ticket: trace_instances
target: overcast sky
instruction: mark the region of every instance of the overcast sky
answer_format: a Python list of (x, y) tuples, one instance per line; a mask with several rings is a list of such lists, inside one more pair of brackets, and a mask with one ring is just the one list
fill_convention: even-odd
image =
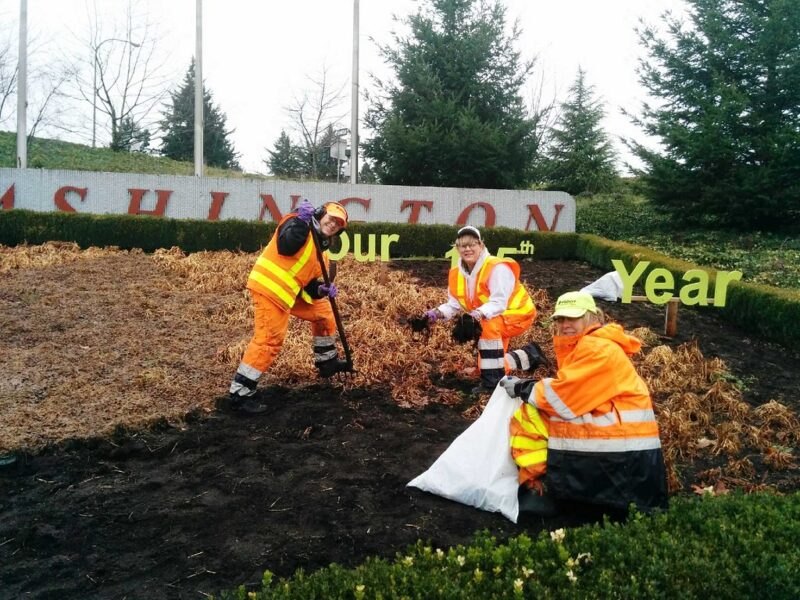
[[(267, 172), (263, 161), (282, 129), (289, 129), (291, 122), (284, 109), (301, 93), (315, 89), (306, 77), (316, 75), (325, 64), (332, 82), (344, 86), (346, 98), (342, 105), (343, 126), (349, 127), (353, 0), (204, 0), (203, 59), (204, 80), (216, 103), (227, 116), (241, 164), (248, 172)], [(544, 97), (563, 101), (580, 65), (586, 72), (588, 81), (605, 104), (607, 116), (604, 124), (624, 158), (628, 158), (616, 137), (643, 137), (620, 113), (621, 107), (635, 112), (645, 97), (636, 79), (636, 61), (643, 54), (634, 30), (640, 20), (657, 25), (665, 9), (681, 16), (686, 9), (682, 0), (504, 0), (509, 23), (518, 18), (523, 33), (518, 48), (526, 58), (537, 58), (536, 79), (524, 95), (528, 98), (542, 76)], [(91, 57), (91, 52), (78, 41), (87, 37), (89, 14), (96, 3), (104, 37), (114, 37), (114, 21), (123, 15), (129, 0), (28, 0), (29, 37), (35, 40), (39, 49), (29, 59), (29, 71), (56, 56), (66, 57), (82, 50)], [(138, 13), (148, 15), (164, 62), (163, 72), (176, 87), (185, 73), (195, 49), (195, 0), (138, 0)], [(389, 74), (372, 39), (388, 43), (391, 30), (405, 30), (392, 19), (413, 13), (419, 4), (417, 0), (360, 0), (360, 89), (371, 88), (370, 72), (385, 77)], [(16, 41), (20, 0), (0, 0), (0, 20)], [(13, 131), (16, 125), (13, 118), (0, 126)], [(109, 135), (98, 133), (98, 143), (107, 144)], [(91, 124), (91, 105), (81, 107)], [(367, 106), (361, 98), (358, 111), (362, 117)]]

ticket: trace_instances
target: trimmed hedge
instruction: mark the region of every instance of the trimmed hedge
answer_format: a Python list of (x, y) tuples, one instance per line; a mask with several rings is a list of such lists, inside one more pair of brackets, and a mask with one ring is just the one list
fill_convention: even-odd
[[(38, 244), (54, 240), (74, 242), (85, 248), (92, 246), (116, 246), (124, 249), (139, 248), (145, 251), (178, 246), (187, 252), (206, 250), (237, 250), (252, 252), (266, 244), (274, 231), (275, 223), (230, 220), (218, 221), (168, 219), (143, 215), (94, 215), (82, 213), (42, 212), (15, 209), (8, 211), (0, 211), (0, 243), (10, 245), (25, 243)], [(444, 225), (422, 225), (387, 223), (356, 223), (351, 224), (347, 229), (351, 242), (351, 253), (356, 243), (356, 235), (361, 236), (361, 253), (367, 252), (369, 234), (376, 235), (376, 253), (380, 253), (381, 235), (398, 235), (400, 239), (390, 244), (390, 258), (403, 258), (424, 256), (441, 258), (451, 249), (459, 227)], [(518, 247), (522, 241), (533, 242), (537, 260), (573, 256), (578, 235), (519, 231), (515, 229), (499, 228), (485, 229), (484, 238), (489, 247)]]
[(82, 213), (42, 212), (15, 209), (8, 211), (0, 211), (0, 243), (13, 246), (22, 243), (39, 244), (49, 241), (66, 241), (73, 242), (84, 248), (95, 246), (114, 246), (124, 249), (138, 248), (147, 251), (178, 246), (187, 252), (225, 249), (252, 252), (257, 250), (268, 241), (276, 224), (236, 220), (213, 222), (202, 220), (177, 220), (144, 215), (95, 215)]
[(222, 599), (327, 599), (418, 598), (422, 599), (523, 598), (541, 599), (630, 598), (719, 598), (723, 599), (762, 598), (785, 600), (800, 598), (800, 493), (785, 497), (762, 493), (750, 495), (674, 499), (668, 511), (647, 516), (633, 512), (626, 523), (597, 525), (540, 533), (536, 540), (522, 534), (500, 544), (486, 533), (480, 533), (473, 544), (444, 550), (418, 543), (392, 561), (372, 558), (356, 568), (347, 569), (335, 564), (308, 575), (301, 570), (289, 579), (277, 579), (267, 570), (260, 590), (248, 591), (244, 587), (222, 594)]
[[(100, 246), (117, 246), (125, 249), (140, 248), (146, 251), (177, 246), (188, 252), (225, 249), (254, 252), (267, 243), (275, 228), (275, 222), (176, 220), (149, 216), (109, 215), (52, 212), (46, 213), (15, 209), (0, 212), (0, 243), (10, 245), (24, 243), (37, 244), (52, 240), (77, 242), (81, 247)], [(486, 229), (482, 232), (488, 246), (494, 249), (502, 247), (518, 247), (525, 241), (534, 243), (534, 259), (580, 259), (606, 271), (613, 270), (612, 259), (622, 260), (629, 272), (638, 261), (646, 260), (651, 263), (640, 281), (654, 268), (666, 268), (675, 276), (676, 294), (684, 282), (680, 279), (687, 270), (700, 268), (709, 273), (710, 295), (715, 281), (714, 271), (672, 258), (644, 247), (611, 240), (589, 234), (534, 232), (499, 227)], [(725, 319), (746, 330), (793, 348), (800, 348), (800, 292), (749, 283), (732, 282), (728, 287), (726, 307), (712, 309)], [(387, 223), (353, 223), (348, 229), (352, 250), (360, 240), (362, 254), (368, 252), (368, 235), (375, 234), (375, 253), (380, 256), (381, 235), (396, 235), (400, 238), (389, 246), (391, 258), (427, 256), (441, 258), (451, 249), (458, 227), (443, 225), (422, 225)]]

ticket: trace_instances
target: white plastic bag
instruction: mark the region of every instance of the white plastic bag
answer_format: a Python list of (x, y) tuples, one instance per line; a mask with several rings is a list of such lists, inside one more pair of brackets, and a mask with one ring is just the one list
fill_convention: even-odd
[(622, 296), (623, 290), (623, 284), (619, 272), (613, 271), (604, 275), (592, 283), (579, 290), (588, 293), (594, 297), (608, 301), (616, 301)]
[(480, 417), (461, 433), (429, 469), (411, 481), (407, 485), (491, 512), (499, 512), (516, 524), (519, 512), (518, 497), (518, 469), (511, 456), (509, 444), (509, 421), (521, 403), (521, 399), (511, 399), (502, 387), (497, 386)]

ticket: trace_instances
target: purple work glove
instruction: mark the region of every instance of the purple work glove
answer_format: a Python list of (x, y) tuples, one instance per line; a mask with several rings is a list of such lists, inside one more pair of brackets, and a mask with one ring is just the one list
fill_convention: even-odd
[(332, 283), (328, 284), (323, 283), (319, 285), (318, 289), (319, 293), (324, 295), (330, 298), (335, 298), (338, 293), (338, 289), (336, 285)]
[(435, 310), (430, 310), (424, 313), (424, 315), (428, 320), (431, 323), (435, 323), (440, 318), (440, 314), (437, 310), (433, 309)]
[(314, 206), (307, 200), (303, 200), (300, 204), (296, 210), (297, 216), (301, 220), (307, 224), (311, 223), (315, 210)]
[(481, 321), (484, 317), (483, 313), (477, 309), (470, 312), (469, 311), (469, 315), (475, 319), (477, 321)]

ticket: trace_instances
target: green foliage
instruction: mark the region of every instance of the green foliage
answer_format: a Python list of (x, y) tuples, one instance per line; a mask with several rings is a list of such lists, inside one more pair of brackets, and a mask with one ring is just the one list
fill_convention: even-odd
[[(170, 93), (170, 103), (166, 108), (160, 126), (163, 131), (161, 153), (165, 156), (178, 160), (191, 161), (194, 155), (194, 113), (195, 91), (195, 73), (194, 60), (192, 60), (180, 89)], [(213, 104), (211, 93), (203, 87), (204, 116), (203, 143), (204, 163), (211, 166), (236, 170), (240, 170), (236, 153), (229, 138), (231, 131), (226, 130), (226, 117), (219, 108)]]
[(591, 233), (644, 246), (672, 257), (719, 270), (738, 270), (743, 272), (743, 279), (749, 282), (787, 288), (800, 289), (800, 236), (752, 231), (745, 234), (722, 230), (708, 230), (676, 225), (668, 216), (655, 210), (652, 203), (640, 197), (620, 193), (578, 198), (576, 230), (581, 233)]
[[(117, 152), (107, 148), (92, 148), (84, 145), (35, 137), (30, 140), (28, 150), (28, 168), (39, 168), (63, 170), (114, 172), (149, 173), (177, 175), (193, 175), (194, 169), (192, 162), (181, 162), (168, 158), (155, 156), (141, 152)], [(0, 167), (14, 168), (15, 164), (16, 150), (16, 135), (12, 132), (0, 132)], [(208, 176), (223, 177), (243, 177), (242, 172), (212, 167), (208, 167), (204, 170)]]
[(131, 117), (124, 117), (117, 128), (112, 131), (112, 140), (109, 148), (115, 151), (125, 151), (129, 152), (134, 151), (145, 152), (149, 150), (150, 140), (150, 133), (148, 129), (143, 129), (137, 125)]
[(800, 551), (796, 542), (800, 535), (800, 494), (782, 497), (763, 493), (747, 496), (739, 495), (673, 500), (668, 511), (645, 516), (633, 511), (626, 523), (597, 525), (541, 533), (534, 539), (524, 533), (500, 543), (486, 532), (479, 533), (471, 545), (440, 550), (419, 542), (391, 560), (371, 558), (352, 570), (335, 564), (310, 574), (299, 571), (289, 579), (279, 579), (267, 570), (259, 590), (222, 592), (221, 599), (250, 598), (254, 600), (312, 598), (342, 599), (407, 598), (465, 599), (470, 598), (731, 598), (764, 598), (787, 600), (800, 596)]
[(145, 215), (96, 215), (77, 213), (52, 212), (46, 213), (15, 209), (8, 211), (0, 211), (0, 243), (7, 245), (27, 244), (39, 244), (49, 241), (63, 241), (74, 242), (84, 248), (95, 246), (114, 246), (124, 249), (138, 248), (147, 251), (177, 246), (187, 252), (228, 249), (249, 252), (256, 251), (268, 241), (275, 227), (274, 223), (229, 220), (217, 222), (169, 219)]
[(337, 136), (335, 135), (333, 126), (329, 125), (322, 132), (321, 136), (317, 141), (316, 145), (310, 145), (300, 150), (301, 168), (301, 174), (313, 179), (323, 181), (337, 181), (337, 169), (341, 166), (341, 162), (331, 156), (331, 147), (337, 143)]
[(282, 130), (280, 135), (274, 146), (274, 150), (268, 150), (269, 158), (264, 161), (273, 175), (282, 178), (298, 178), (302, 170), (301, 148), (293, 144), (290, 138), (286, 132)]
[(364, 143), (364, 155), (371, 159), (378, 179), (385, 184), (496, 188), (519, 188), (529, 183), (531, 163), (537, 151), (536, 121), (527, 117), (520, 91), (532, 69), (532, 63), (522, 63), (514, 47), (520, 34), (516, 27), (506, 35), (505, 9), (498, 1), (486, 2), (475, 0), (428, 0), (417, 13), (407, 18), (411, 33), (409, 37), (394, 36), (395, 47), (381, 47), (383, 57), (394, 71), (396, 82), (384, 85), (378, 82), (380, 97), (374, 100), (364, 119), (376, 135)]
[(600, 101), (595, 99), (592, 86), (586, 84), (584, 71), (579, 68), (576, 79), (569, 91), (569, 99), (561, 105), (561, 114), (558, 125), (551, 130), (551, 141), (546, 152), (547, 156), (544, 166), (544, 178), (548, 189), (562, 190), (574, 195), (584, 192), (595, 193), (609, 191), (615, 186), (617, 178), (614, 164), (615, 154), (607, 135), (600, 125), (605, 113)]
[(306, 179), (317, 181), (337, 181), (337, 169), (340, 168), (345, 159), (338, 160), (331, 156), (331, 147), (337, 143), (337, 137), (331, 124), (322, 130), (318, 140), (313, 144), (310, 140), (305, 144), (295, 144), (286, 132), (282, 131), (274, 146), (274, 150), (268, 150), (269, 158), (265, 162), (273, 175), (283, 178)]
[(690, 24), (684, 24), (667, 14), (664, 18), (670, 37), (662, 40), (652, 28), (644, 28), (638, 33), (650, 56), (640, 67), (640, 81), (658, 102), (643, 106), (642, 116), (635, 120), (647, 133), (660, 139), (663, 153), (633, 142), (629, 144), (646, 165), (644, 178), (653, 201), (684, 223), (699, 223), (709, 227), (728, 226), (769, 230), (800, 229), (800, 36), (800, 4), (795, 0), (754, 0), (743, 2), (716, 0), (690, 0)]
[[(351, 241), (351, 253), (356, 245), (356, 235), (360, 236), (360, 254), (366, 252), (368, 235), (372, 234), (376, 235), (376, 253), (379, 253), (380, 235), (396, 235), (400, 237), (389, 246), (391, 259), (428, 257), (433, 258), (441, 258), (452, 249), (459, 226), (406, 224), (400, 223), (353, 223), (346, 228)], [(574, 255), (577, 234), (558, 234), (550, 232), (525, 232), (520, 230), (500, 227), (482, 229), (482, 235), (487, 246), (494, 252), (500, 247), (519, 248), (523, 241), (533, 243), (534, 253), (530, 255), (521, 254), (514, 257), (519, 260), (529, 257), (537, 260), (544, 259), (560, 258)]]
[(369, 162), (364, 161), (361, 168), (358, 179), (358, 183), (369, 184), (375, 184), (379, 183), (377, 179), (377, 175), (372, 167)]

